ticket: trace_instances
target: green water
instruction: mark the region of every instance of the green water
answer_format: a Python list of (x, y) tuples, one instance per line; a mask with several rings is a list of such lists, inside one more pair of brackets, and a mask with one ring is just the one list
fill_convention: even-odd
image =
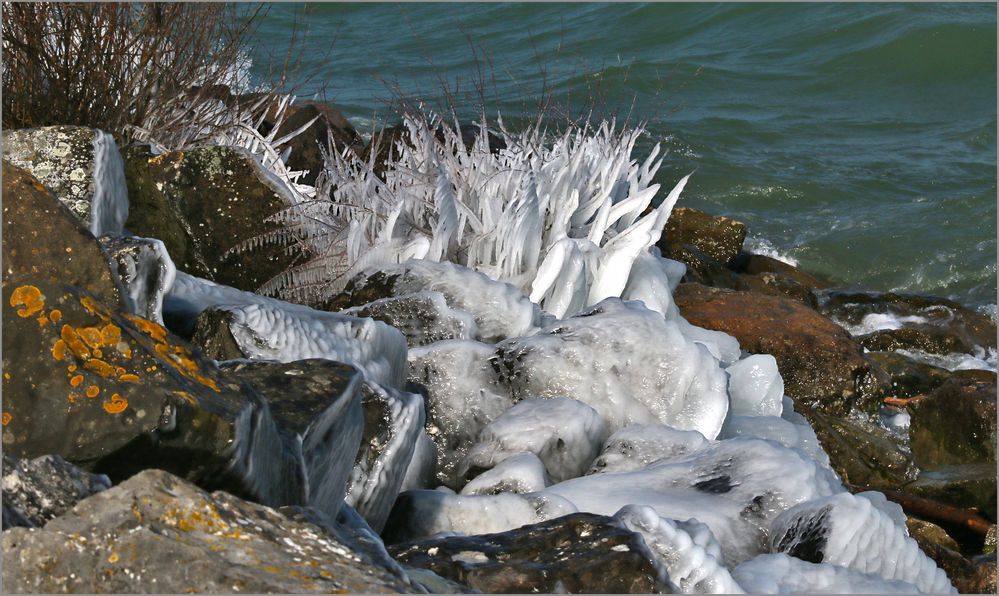
[(739, 218), (749, 224), (753, 244), (764, 241), (808, 270), (851, 288), (943, 294), (993, 311), (996, 300), (996, 4), (346, 4), (274, 5), (259, 29), (254, 46), (254, 65), (260, 75), (269, 54), (283, 54), (296, 27), (302, 35), (299, 96), (309, 96), (321, 89), (363, 132), (375, 121), (394, 120), (389, 104), (400, 95), (442, 105), (441, 81), (453, 90), (454, 101), (470, 114), (483, 96), (488, 110), (510, 116), (535, 112), (540, 91), (551, 92), (554, 107), (579, 114), (594, 103), (599, 111), (649, 123), (641, 153), (660, 141), (671, 151), (658, 177), (668, 187), (684, 174), (695, 171), (680, 203)]

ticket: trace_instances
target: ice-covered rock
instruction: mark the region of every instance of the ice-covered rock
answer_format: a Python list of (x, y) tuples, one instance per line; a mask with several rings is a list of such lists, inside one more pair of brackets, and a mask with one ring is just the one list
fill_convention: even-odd
[(381, 530), (404, 480), (425, 423), (424, 402), (419, 395), (367, 383), (362, 389), (364, 416), (364, 433), (351, 474), (346, 501), (377, 531)]
[(849, 568), (823, 563), (813, 563), (783, 554), (763, 554), (742, 563), (732, 571), (732, 577), (749, 593), (768, 594), (917, 594), (921, 591), (912, 584), (897, 580), (888, 580), (875, 574), (865, 573)]
[(427, 345), (439, 341), (451, 339), (463, 339), (470, 340), (479, 338), (478, 328), (471, 313), (451, 308), (447, 303), (443, 294), (435, 291), (428, 291), (382, 298), (361, 306), (345, 309), (342, 313), (350, 316), (374, 318), (398, 329), (404, 334), (412, 347)]
[(805, 501), (783, 512), (774, 520), (771, 531), (773, 551), (784, 553), (812, 563), (827, 563), (879, 576), (887, 580), (896, 580), (909, 583), (926, 593), (951, 593), (955, 592), (945, 573), (921, 551), (915, 540), (909, 537), (904, 523), (900, 524), (897, 511), (886, 504), (883, 497), (866, 497), (845, 493)]
[(641, 534), (660, 565), (666, 570), (666, 574), (677, 593), (739, 594), (743, 592), (742, 588), (734, 581), (724, 564), (720, 547), (708, 527), (694, 520), (676, 521), (661, 517), (652, 507), (628, 505), (615, 514), (614, 519), (624, 527)]
[(754, 439), (731, 439), (711, 444), (685, 457), (656, 463), (635, 471), (591, 475), (566, 481), (547, 488), (540, 494), (560, 496), (573, 504), (578, 510), (611, 515), (626, 505), (649, 505), (667, 519), (696, 519), (710, 528), (722, 546), (725, 562), (736, 564), (759, 553), (769, 551), (768, 539), (771, 521), (788, 506), (842, 491), (842, 486), (832, 472), (796, 451), (769, 441)]
[(490, 495), (505, 492), (522, 494), (540, 491), (551, 484), (544, 462), (534, 453), (522, 453), (511, 456), (469, 481), (459, 493), (463, 495)]
[(413, 454), (406, 470), (400, 490), (404, 491), (431, 488), (437, 484), (436, 477), (438, 463), (436, 445), (424, 428), (420, 430), (417, 436)]
[(438, 464), (437, 476), (439, 483), (458, 489), (463, 483), (457, 472), (458, 464), (474, 443), (480, 432), (486, 425), (512, 406), (514, 402), (503, 388), (498, 386), (488, 360), (493, 353), (493, 347), (479, 342), (452, 340), (412, 349), (409, 353), (410, 381), (424, 387), (428, 415), (427, 430), (436, 445)]
[(775, 416), (733, 416), (727, 419), (718, 438), (723, 439), (739, 437), (769, 439), (788, 447), (800, 450), (813, 460), (825, 466), (830, 466), (829, 457), (822, 448), (812, 428), (807, 424), (795, 424), (784, 418)]
[[(350, 281), (342, 293), (330, 302), (329, 309), (361, 306), (380, 299), (435, 292), (442, 295), (448, 309), (470, 313), (477, 328), (474, 338), (490, 344), (506, 338), (531, 334), (551, 318), (512, 285), (491, 279), (484, 274), (453, 263), (413, 259), (397, 265), (388, 265), (363, 271)], [(448, 314), (452, 318), (458, 315)]]
[(749, 355), (725, 369), (729, 376), (729, 393), (731, 400), (731, 414), (738, 416), (780, 416), (782, 409), (782, 402), (784, 387), (775, 358), (768, 354)]
[(480, 432), (478, 440), (459, 465), (458, 475), (469, 479), (484, 470), (489, 470), (510, 457), (524, 453), (533, 453), (540, 458), (552, 480), (557, 482), (582, 475), (598, 453), (606, 434), (606, 425), (598, 413), (591, 407), (577, 400), (562, 397), (542, 400), (532, 399), (521, 401), (492, 421)]
[(542, 493), (518, 494), (506, 492), (493, 495), (458, 495), (448, 490), (415, 490), (402, 493), (396, 501), (382, 534), (386, 544), (390, 544), (419, 539), (441, 533), (473, 535), (501, 532), (574, 513), (578, 510), (565, 499), (555, 495)]
[(162, 313), (163, 299), (172, 286), (176, 275), (176, 269), (162, 241), (154, 238), (104, 236), (99, 239), (102, 246), (116, 265), (116, 272), (126, 291), (126, 301), (131, 312), (160, 324), (164, 324)]
[(289, 362), (311, 358), (324, 358), (354, 365), (364, 372), (366, 381), (399, 388), (405, 377), (407, 348), (405, 338), (399, 331), (381, 322), (317, 310), (242, 291), (179, 272), (164, 304), (164, 309), (168, 314), (192, 324), (202, 310), (213, 308), (231, 313), (229, 330), (245, 357)]
[(696, 431), (681, 431), (660, 423), (651, 425), (630, 425), (614, 433), (605, 443), (602, 451), (591, 467), (589, 474), (600, 473), (625, 472), (640, 469), (659, 461), (682, 457), (704, 447), (710, 443), (703, 435)]
[(685, 337), (677, 325), (639, 303), (608, 299), (577, 316), (554, 323), (533, 336), (510, 339), (499, 344), (491, 361), (501, 383), (509, 388), (514, 399), (563, 396), (570, 395), (590, 405), (605, 419), (611, 432), (633, 423), (663, 423), (685, 430), (697, 430), (711, 440), (717, 435), (728, 410), (727, 378), (709, 351)]

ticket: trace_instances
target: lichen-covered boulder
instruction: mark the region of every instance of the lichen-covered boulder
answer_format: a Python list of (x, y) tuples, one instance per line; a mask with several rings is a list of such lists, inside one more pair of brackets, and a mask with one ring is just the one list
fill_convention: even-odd
[(3, 529), (15, 526), (40, 527), (50, 520), (66, 512), (81, 500), (111, 486), (108, 476), (86, 473), (59, 456), (48, 455), (30, 459), (18, 459), (3, 454), (2, 494), (3, 504)]
[(8, 130), (3, 133), (3, 158), (23, 168), (42, 181), (94, 235), (121, 232), (129, 211), (129, 205), (121, 156), (111, 135), (99, 130), (75, 126), (54, 126), (42, 128)]
[(251, 249), (228, 252), (242, 243), (277, 231), (281, 226), (267, 219), (292, 205), (288, 190), (245, 151), (227, 147), (207, 146), (188, 151), (154, 155), (141, 148), (130, 148), (126, 153), (127, 163), (126, 170), (131, 208), (126, 226), (133, 234), (161, 239), (179, 270), (242, 290), (253, 291), (286, 269), (302, 255), (298, 249), (280, 241), (262, 242)]
[(442, 576), (465, 584), (484, 593), (671, 593), (670, 585), (660, 572), (642, 536), (623, 527), (610, 517), (588, 513), (574, 514), (500, 533), (427, 539), (389, 546), (389, 552), (405, 565), (429, 569)]
[(846, 414), (866, 398), (862, 387), (869, 382), (869, 366), (863, 357), (861, 349), (841, 327), (800, 303), (781, 297), (705, 287), (699, 284), (680, 284), (674, 296), (681, 313), (691, 324), (728, 333), (736, 338), (743, 350), (756, 354), (771, 354), (776, 358), (780, 372), (784, 380), (786, 393), (795, 399), (838, 415)]
[(164, 471), (148, 470), (79, 503), (72, 511), (49, 522), (44, 529), (15, 528), (3, 533), (3, 585), (11, 592), (76, 593), (208, 593), (231, 592), (264, 593), (396, 593), (414, 590), (389, 570), (364, 561), (318, 526), (281, 515), (273, 509), (245, 501), (221, 491), (210, 494)]
[(21, 458), (55, 453), (86, 469), (107, 475), (117, 482), (145, 468), (159, 467), (211, 487), (221, 488), (267, 503), (301, 503), (303, 482), (300, 457), (283, 446), (266, 404), (256, 391), (227, 380), (187, 344), (156, 323), (131, 314), (115, 312), (82, 289), (65, 285), (43, 283), (4, 286), (3, 291), (3, 449)]
[(3, 221), (2, 234), (3, 286), (28, 282), (67, 283), (86, 288), (100, 300), (113, 309), (121, 308), (125, 304), (121, 289), (112, 271), (109, 259), (94, 237), (69, 210), (36, 178), (24, 170), (4, 160), (2, 169)]

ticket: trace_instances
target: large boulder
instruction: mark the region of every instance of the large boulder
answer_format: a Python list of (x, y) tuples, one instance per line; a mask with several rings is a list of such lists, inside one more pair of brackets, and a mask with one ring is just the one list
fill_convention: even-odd
[(691, 324), (728, 333), (736, 338), (743, 350), (756, 354), (770, 354), (775, 357), (785, 384), (785, 391), (795, 399), (834, 414), (843, 415), (860, 406), (866, 395), (864, 388), (869, 381), (869, 366), (863, 357), (861, 349), (841, 327), (800, 303), (781, 297), (707, 287), (699, 284), (680, 284), (674, 296), (681, 313)]
[(3, 135), (3, 158), (25, 169), (44, 183), (93, 234), (120, 233), (128, 215), (129, 205), (124, 176), (122, 158), (111, 135), (102, 131), (78, 126), (54, 126), (48, 127), (5, 131)]
[(912, 453), (919, 467), (930, 468), (947, 464), (963, 464), (978, 462), (996, 464), (996, 383), (994, 372), (990, 381), (981, 381), (971, 378), (955, 376), (924, 398), (910, 403), (912, 420), (910, 431)]
[(17, 459), (3, 454), (2, 494), (3, 504), (3, 530), (14, 526), (39, 527), (70, 509), (81, 500), (111, 486), (108, 476), (86, 473), (59, 456), (47, 455), (32, 459)]
[(225, 492), (208, 493), (166, 472), (151, 469), (79, 503), (72, 511), (49, 522), (44, 529), (15, 528), (3, 533), (3, 584), (11, 592), (198, 593), (229, 592), (268, 593), (368, 592), (395, 593), (413, 590), (393, 571), (361, 560), (344, 545), (313, 524), (287, 518), (272, 509), (244, 501)]
[(113, 311), (85, 291), (69, 285), (38, 283), (3, 287), (3, 445), (5, 452), (24, 458), (56, 453), (90, 471), (106, 474), (116, 482), (148, 467), (159, 467), (212, 487), (222, 488), (267, 503), (299, 503), (304, 482), (298, 456), (282, 444), (266, 404), (256, 391), (224, 379), (213, 365), (194, 352), (190, 346), (153, 321)]
[(35, 177), (5, 160), (2, 167), (3, 223), (2, 234), (3, 282), (6, 293), (8, 285), (28, 282), (69, 283), (86, 288), (100, 300), (115, 310), (125, 305), (122, 291), (112, 271), (108, 257), (92, 235), (63, 203)]
[[(179, 270), (246, 291), (254, 291), (302, 257), (301, 249), (290, 245), (292, 238), (281, 236), (281, 225), (268, 219), (293, 205), (287, 188), (264, 169), (257, 160), (243, 150), (228, 147), (206, 146), (183, 152), (178, 151), (157, 155), (142, 147), (132, 147), (125, 151), (126, 171), (131, 207), (126, 226), (133, 234), (161, 239)], [(250, 248), (248, 242), (252, 239), (261, 239)]]
[(484, 593), (671, 593), (670, 585), (662, 577), (641, 535), (626, 529), (610, 517), (587, 513), (574, 514), (500, 533), (466, 537), (460, 536), (433, 538), (390, 546), (389, 550), (402, 564), (430, 569), (441, 576), (463, 583)]

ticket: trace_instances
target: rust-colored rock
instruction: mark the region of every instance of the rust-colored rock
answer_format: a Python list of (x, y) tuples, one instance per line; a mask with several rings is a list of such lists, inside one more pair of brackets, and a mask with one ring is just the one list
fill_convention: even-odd
[(709, 329), (723, 331), (737, 338), (742, 348), (750, 353), (771, 354), (776, 358), (788, 395), (832, 414), (847, 414), (854, 406), (860, 406), (863, 385), (868, 381), (869, 368), (860, 348), (841, 327), (801, 303), (785, 298), (754, 293), (711, 288), (698, 284), (680, 284), (674, 296), (681, 313), (690, 323)]

